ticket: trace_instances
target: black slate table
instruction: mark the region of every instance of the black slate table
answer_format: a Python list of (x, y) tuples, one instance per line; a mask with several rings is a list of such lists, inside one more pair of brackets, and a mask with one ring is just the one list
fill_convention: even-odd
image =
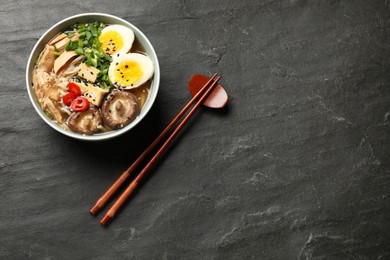
[[(330, 259), (390, 259), (390, 149), (390, 1), (289, 0), (263, 1), (22, 1), (6, 1), (1, 2), (0, 117), (0, 259)], [(62, 19), (82, 12), (106, 12), (123, 18), (140, 28), (154, 45), (161, 65), (161, 84), (157, 100), (147, 117), (131, 132), (114, 140), (97, 143), (77, 141), (61, 135), (45, 124), (35, 112), (28, 98), (25, 83), (25, 69), (29, 54), (39, 37), (51, 26)], [(193, 73), (211, 74), (222, 73), (222, 82), (230, 97), (228, 107), (218, 111), (204, 108), (199, 111), (115, 220), (106, 229), (99, 224), (100, 217), (92, 217), (88, 211), (100, 195), (155, 137), (189, 99), (186, 82)]]

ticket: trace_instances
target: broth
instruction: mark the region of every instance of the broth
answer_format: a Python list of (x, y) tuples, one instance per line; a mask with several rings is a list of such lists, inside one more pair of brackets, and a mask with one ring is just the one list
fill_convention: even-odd
[(146, 52), (144, 48), (141, 44), (137, 38), (135, 38), (132, 46), (130, 52), (133, 53), (138, 53), (146, 55)]

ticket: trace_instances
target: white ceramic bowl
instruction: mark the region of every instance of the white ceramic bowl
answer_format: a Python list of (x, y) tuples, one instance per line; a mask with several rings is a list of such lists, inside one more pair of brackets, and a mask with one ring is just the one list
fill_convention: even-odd
[[(130, 23), (118, 17), (112, 15), (101, 13), (84, 13), (67, 18), (59, 22), (46, 31), (38, 41), (32, 51), (28, 60), (26, 71), (26, 81), (28, 93), (31, 101), (35, 109), (42, 119), (50, 126), (59, 132), (70, 137), (82, 140), (96, 141), (109, 139), (120, 135), (128, 131), (137, 125), (145, 116), (151, 108), (156, 98), (158, 92), (160, 80), (160, 70), (157, 56), (152, 45), (145, 35), (136, 27)], [(82, 23), (96, 21), (101, 21), (107, 24), (120, 24), (128, 27), (134, 31), (136, 37), (144, 48), (154, 65), (154, 76), (151, 85), (149, 96), (139, 116), (132, 122), (124, 128), (104, 133), (92, 135), (84, 135), (72, 132), (63, 128), (51, 120), (44, 112), (38, 103), (36, 99), (32, 85), (32, 73), (35, 62), (44, 48), (46, 44), (51, 39), (60, 32), (64, 31), (77, 22)]]

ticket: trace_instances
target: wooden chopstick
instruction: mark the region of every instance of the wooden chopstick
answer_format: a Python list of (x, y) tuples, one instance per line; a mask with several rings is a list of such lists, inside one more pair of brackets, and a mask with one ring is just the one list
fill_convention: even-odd
[(107, 190), (97, 201), (92, 209), (91, 207), (90, 213), (94, 215), (97, 214), (100, 209), (104, 207), (104, 206), (108, 201), (120, 187), (129, 177), (134, 170), (145, 158), (154, 148), (166, 135), (177, 122), (190, 107), (204, 92), (209, 84), (217, 77), (217, 72), (213, 76), (197, 94), (190, 100), (176, 116), (170, 123), (154, 141), (134, 162), (130, 167), (123, 172), (120, 176)]
[[(205, 89), (207, 89), (206, 91), (197, 102), (167, 139), (137, 176), (120, 196), (106, 214), (100, 221), (102, 225), (105, 225), (112, 219), (123, 204), (130, 196), (146, 174), (147, 174), (152, 167), (158, 160), (168, 147), (173, 140), (192, 116), (198, 108), (204, 101), (212, 91), (218, 83), (221, 77), (219, 75), (211, 85), (208, 84), (214, 79), (215, 74), (212, 79), (197, 93), (204, 92)], [(197, 94), (194, 98), (198, 96)], [(186, 108), (188, 104), (184, 107)]]
[(183, 115), (196, 100), (199, 96), (203, 94), (206, 88), (217, 75), (217, 72), (205, 85), (186, 105), (176, 116), (171, 122), (155, 140), (134, 162), (130, 167), (123, 172), (120, 176), (104, 194), (98, 199), (93, 208), (91, 208), (90, 213), (94, 215), (101, 209), (120, 187), (129, 177), (134, 170), (145, 158), (164, 137)]

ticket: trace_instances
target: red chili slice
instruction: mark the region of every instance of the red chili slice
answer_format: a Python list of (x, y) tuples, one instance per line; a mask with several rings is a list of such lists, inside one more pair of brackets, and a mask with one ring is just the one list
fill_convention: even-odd
[(71, 107), (71, 109), (76, 112), (81, 112), (86, 110), (90, 107), (90, 103), (89, 102), (86, 98), (82, 97), (78, 97), (72, 102)]
[(65, 95), (64, 95), (62, 100), (64, 105), (68, 106), (72, 104), (71, 103), (77, 98), (77, 95), (73, 93), (69, 93)]
[(71, 81), (68, 85), (69, 93), (72, 93), (76, 95), (76, 96), (80, 96), (81, 95), (81, 91), (79, 86), (76, 84), (72, 82)]

